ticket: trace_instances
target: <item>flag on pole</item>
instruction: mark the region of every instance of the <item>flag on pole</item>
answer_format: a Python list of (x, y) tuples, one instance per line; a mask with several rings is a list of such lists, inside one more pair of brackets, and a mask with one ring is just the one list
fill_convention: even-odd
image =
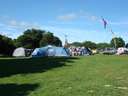
[(107, 22), (103, 17), (102, 20), (104, 25), (104, 29), (106, 29), (107, 23)]

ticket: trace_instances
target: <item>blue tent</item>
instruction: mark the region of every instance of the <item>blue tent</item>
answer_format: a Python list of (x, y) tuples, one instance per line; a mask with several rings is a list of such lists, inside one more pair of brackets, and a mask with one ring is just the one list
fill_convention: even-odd
[(33, 51), (32, 56), (33, 57), (39, 57), (46, 56), (46, 48), (42, 48), (44, 47), (40, 48), (37, 48)]
[(67, 56), (65, 57), (69, 56), (69, 54), (67, 50), (65, 48), (61, 47), (56, 47), (55, 50), (55, 56)]
[(83, 51), (83, 55), (87, 56), (85, 55), (91, 55), (92, 53), (92, 52), (89, 48), (85, 48), (81, 51)]
[(65, 48), (61, 47), (57, 47), (49, 45), (41, 48), (36, 48), (32, 54), (32, 57), (38, 57), (51, 56), (61, 56), (68, 57), (69, 55), (67, 50), (69, 49), (66, 50)]
[(55, 56), (56, 52), (56, 51), (55, 47), (47, 47), (46, 54), (48, 56)]

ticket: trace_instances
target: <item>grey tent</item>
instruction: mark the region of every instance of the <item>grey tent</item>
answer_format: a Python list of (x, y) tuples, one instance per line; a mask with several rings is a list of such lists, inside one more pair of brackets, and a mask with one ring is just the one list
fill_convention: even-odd
[(15, 57), (26, 57), (30, 56), (33, 51), (33, 49), (28, 49), (21, 47), (17, 48), (16, 48), (13, 53), (12, 55)]
[(13, 53), (13, 56), (16, 57), (25, 57), (26, 56), (25, 53), (25, 48), (21, 47), (17, 48), (16, 48)]

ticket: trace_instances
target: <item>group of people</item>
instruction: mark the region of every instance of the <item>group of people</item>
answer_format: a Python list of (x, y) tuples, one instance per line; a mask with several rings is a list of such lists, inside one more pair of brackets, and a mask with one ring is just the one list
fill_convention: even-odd
[(79, 56), (90, 55), (91, 54), (91, 50), (89, 48), (81, 47), (69, 47), (69, 51), (71, 56)]

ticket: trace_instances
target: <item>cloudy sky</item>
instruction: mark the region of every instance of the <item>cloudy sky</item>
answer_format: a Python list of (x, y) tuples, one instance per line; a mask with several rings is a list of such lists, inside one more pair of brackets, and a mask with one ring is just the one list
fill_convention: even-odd
[[(64, 36), (67, 35), (68, 37), (69, 42), (80, 41), (90, 40), (96, 42), (108, 42), (110, 41), (112, 37), (112, 33), (110, 31), (111, 28), (115, 34), (115, 36), (118, 36), (123, 37), (126, 42), (128, 42), (128, 11), (127, 13), (128, 5), (127, 7), (128, 1), (126, 0), (0, 0), (0, 34), (3, 34), (13, 38), (16, 38), (23, 33), (23, 31), (29, 28), (34, 28), (41, 29), (53, 32), (56, 36), (60, 37), (61, 40), (64, 41)], [(106, 30), (104, 29), (103, 24), (101, 17), (105, 18), (108, 24), (108, 26)]]

